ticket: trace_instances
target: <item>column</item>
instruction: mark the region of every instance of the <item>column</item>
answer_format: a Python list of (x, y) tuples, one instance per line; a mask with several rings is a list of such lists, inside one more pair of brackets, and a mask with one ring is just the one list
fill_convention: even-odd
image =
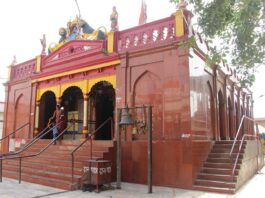
[(88, 94), (83, 94), (84, 102), (84, 106), (83, 121), (83, 136), (85, 139), (88, 135)]
[(39, 117), (40, 105), (40, 101), (36, 101), (35, 114), (35, 124), (34, 133), (34, 137), (38, 134), (39, 126)]

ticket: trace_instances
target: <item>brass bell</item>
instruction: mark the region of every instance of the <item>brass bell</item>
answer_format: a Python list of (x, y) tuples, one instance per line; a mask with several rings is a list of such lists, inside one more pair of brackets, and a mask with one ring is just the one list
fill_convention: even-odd
[(137, 127), (133, 127), (132, 132), (133, 135), (139, 134), (138, 133)]
[(122, 112), (121, 120), (119, 124), (120, 125), (130, 125), (134, 124), (134, 122), (132, 118), (131, 114), (129, 114), (129, 109), (127, 104), (126, 106), (123, 113)]

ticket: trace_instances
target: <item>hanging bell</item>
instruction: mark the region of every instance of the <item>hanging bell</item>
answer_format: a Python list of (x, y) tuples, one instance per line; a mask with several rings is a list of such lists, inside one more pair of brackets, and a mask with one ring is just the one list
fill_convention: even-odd
[(131, 114), (129, 114), (129, 109), (127, 105), (126, 106), (124, 110), (124, 113), (122, 113), (121, 120), (119, 124), (120, 125), (130, 125), (134, 124), (134, 122), (132, 118)]
[(138, 134), (138, 131), (136, 125), (134, 128), (133, 126), (132, 133), (134, 135)]

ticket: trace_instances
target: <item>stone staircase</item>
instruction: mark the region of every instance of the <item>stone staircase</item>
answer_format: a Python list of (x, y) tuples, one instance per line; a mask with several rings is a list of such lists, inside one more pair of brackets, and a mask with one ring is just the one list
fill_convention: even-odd
[(239, 158), (236, 167), (235, 172), (233, 177), (232, 172), (237, 155), (240, 144), (238, 141), (230, 158), (230, 152), (232, 147), (233, 141), (216, 141), (211, 151), (208, 156), (207, 160), (205, 161), (199, 174), (194, 182), (193, 189), (196, 190), (214, 192), (224, 193), (228, 193), (232, 194), (235, 193), (237, 184), (237, 179), (242, 161), (244, 152), (246, 146), (246, 142), (243, 143), (242, 149), (239, 155)]
[[(82, 141), (76, 140), (63, 140), (55, 145), (51, 145), (48, 149), (38, 156), (29, 158), (22, 158), (22, 175), (21, 177), (22, 181), (25, 181), (53, 187), (68, 190), (74, 189), (76, 185), (72, 185), (72, 177), (71, 173), (72, 169), (71, 151), (75, 149)], [(113, 141), (102, 141), (94, 140), (92, 146), (93, 144), (92, 155), (92, 159), (101, 159), (110, 160), (115, 163), (115, 150)], [(83, 165), (84, 161), (90, 159), (90, 143), (86, 142), (75, 154), (74, 179), (75, 184), (79, 183), (79, 179), (83, 176)], [(6, 177), (15, 179), (19, 179), (19, 159), (13, 159), (11, 160), (3, 160), (3, 177)], [(27, 150), (23, 152), (23, 156), (34, 154), (38, 152), (48, 144), (51, 140), (46, 140), (42, 139), (44, 140), (39, 140), (37, 144), (35, 144)], [(116, 164), (112, 163), (112, 169), (113, 171)], [(116, 175), (112, 170), (112, 179)]]

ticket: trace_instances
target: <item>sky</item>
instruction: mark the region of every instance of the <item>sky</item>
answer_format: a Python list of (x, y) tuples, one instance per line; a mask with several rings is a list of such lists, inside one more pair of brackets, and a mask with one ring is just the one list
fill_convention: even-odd
[[(7, 1), (0, 1), (0, 17), (2, 25), (0, 35), (0, 101), (4, 101), (4, 88), (2, 85), (6, 80), (8, 74), (7, 70), (7, 66), (11, 64), (14, 54), (18, 63), (26, 61), (35, 57), (40, 54), (42, 49), (40, 41), (44, 33), (46, 36), (47, 45), (59, 41), (58, 28), (65, 27), (68, 21), (78, 15), (78, 11), (75, 0), (9, 0)], [(141, 0), (77, 0), (81, 13), (81, 17), (87, 21), (94, 29), (104, 25), (110, 31), (110, 22), (109, 18), (112, 11), (112, 7), (116, 6), (119, 16), (119, 29), (122, 30), (138, 25), (141, 6)], [(265, 94), (265, 68), (261, 66), (256, 76), (256, 81), (252, 89), (254, 96), (254, 113), (255, 117), (265, 117), (265, 97), (258, 97)], [(171, 15), (175, 10), (175, 5), (166, 0), (145, 0), (147, 7), (147, 22), (154, 21)]]

